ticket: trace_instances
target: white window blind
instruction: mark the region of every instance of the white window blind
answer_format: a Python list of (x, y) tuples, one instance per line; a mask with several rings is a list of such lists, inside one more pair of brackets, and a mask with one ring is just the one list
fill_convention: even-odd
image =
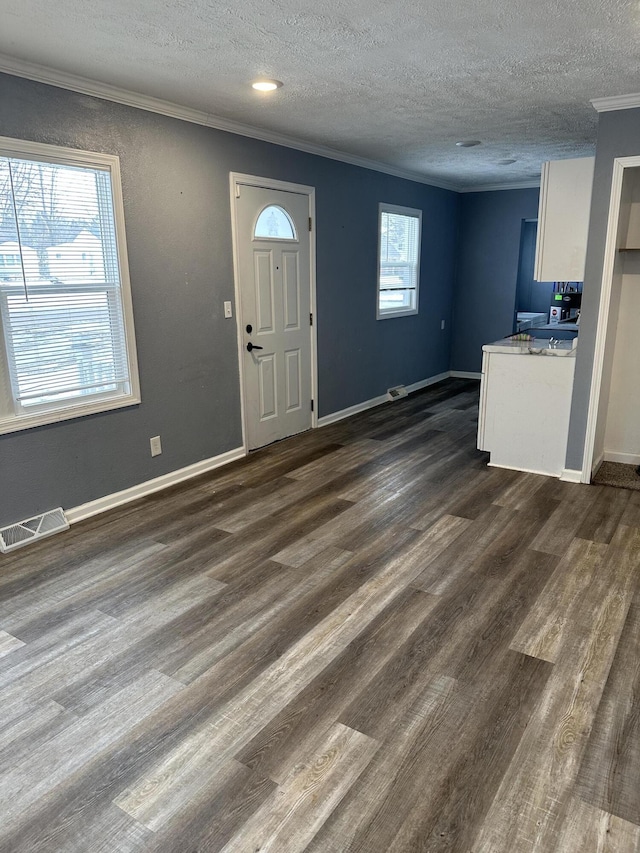
[(419, 270), (421, 230), (421, 211), (381, 203), (379, 214), (378, 319), (416, 313), (418, 304)]
[(138, 401), (136, 360), (124, 240), (123, 223), (117, 158), (21, 142), (15, 154), (6, 150), (15, 140), (2, 140), (0, 147), (0, 407), (0, 432), (130, 404)]

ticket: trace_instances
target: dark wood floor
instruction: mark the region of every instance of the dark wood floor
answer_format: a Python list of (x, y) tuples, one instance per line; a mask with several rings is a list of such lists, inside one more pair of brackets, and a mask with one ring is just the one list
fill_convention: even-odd
[(409, 398), (279, 444), (198, 480), (73, 527), (71, 531), (0, 559), (0, 803), (0, 849), (5, 853), (48, 851), (91, 853), (224, 851), (228, 853), (407, 853), (411, 851), (459, 851), (463, 853), (625, 853), (640, 849), (640, 493), (491, 469), (475, 447), (477, 384), (452, 379)]

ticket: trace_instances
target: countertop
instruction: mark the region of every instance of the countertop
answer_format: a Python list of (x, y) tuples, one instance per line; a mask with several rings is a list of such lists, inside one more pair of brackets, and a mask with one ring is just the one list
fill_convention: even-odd
[(483, 352), (490, 352), (520, 355), (539, 356), (570, 357), (575, 357), (576, 351), (573, 340), (560, 340), (553, 348), (549, 347), (549, 340), (545, 338), (535, 339), (532, 341), (527, 341), (515, 340), (507, 338), (487, 344), (483, 346)]

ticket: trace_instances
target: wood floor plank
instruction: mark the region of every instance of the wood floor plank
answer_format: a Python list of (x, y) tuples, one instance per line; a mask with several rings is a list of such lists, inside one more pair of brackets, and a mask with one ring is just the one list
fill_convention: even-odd
[(13, 651), (25, 645), (23, 641), (13, 636), (5, 631), (0, 631), (0, 658), (1, 658)]
[(208, 751), (215, 753), (220, 766), (235, 755), (242, 746), (267, 724), (376, 618), (419, 571), (419, 559), (409, 560), (400, 555), (362, 583), (352, 594), (257, 677), (211, 717), (204, 720), (177, 749), (173, 750), (129, 791), (128, 797), (135, 801), (141, 789), (154, 790), (159, 780), (171, 775), (177, 784), (185, 768), (190, 768), (193, 762), (204, 760)]
[(558, 835), (557, 850), (563, 853), (613, 853), (640, 853), (640, 827), (586, 803), (577, 797), (573, 797), (569, 806), (564, 823)]
[(107, 556), (88, 560), (86, 564), (64, 571), (52, 578), (43, 577), (41, 584), (28, 582), (19, 593), (0, 593), (0, 614), (4, 624), (23, 631), (30, 625), (37, 632), (38, 617), (42, 617), (39, 623), (50, 628), (52, 621), (52, 603), (72, 605), (77, 600), (82, 607), (87, 599), (83, 594), (96, 585), (100, 586), (108, 582), (116, 584), (131, 571), (147, 558), (163, 550), (165, 546), (158, 543), (146, 541), (133, 546), (129, 543), (117, 548)]
[(67, 853), (111, 853), (146, 853), (152, 841), (152, 833), (137, 822), (117, 809), (114, 805), (107, 803), (103, 807), (88, 814), (80, 813), (73, 822), (57, 821), (43, 824), (36, 820), (17, 835), (11, 837), (10, 844), (12, 853), (49, 853), (56, 851)]
[(36, 749), (76, 721), (77, 717), (53, 700), (47, 700), (40, 702), (25, 702), (14, 709), (14, 713), (10, 715), (4, 712), (3, 727), (0, 733), (0, 765), (7, 767), (13, 766), (28, 758)]
[[(530, 547), (544, 552), (563, 556), (572, 541), (577, 535), (579, 529), (585, 522), (601, 492), (602, 487), (575, 484), (578, 488), (571, 491), (571, 500), (562, 501), (538, 534)], [(575, 485), (562, 483), (561, 486)]]
[(633, 493), (629, 490), (621, 489), (608, 489), (601, 492), (596, 499), (589, 512), (584, 518), (582, 523), (576, 531), (576, 537), (609, 544), (625, 512)]
[[(273, 559), (281, 563), (277, 556), (283, 549), (301, 539), (309, 532), (340, 515), (354, 505), (350, 502), (334, 497), (332, 485), (328, 486), (311, 494), (291, 508), (287, 508), (246, 528), (242, 534), (232, 538), (221, 545), (209, 570), (211, 576), (224, 582), (229, 582), (234, 578), (246, 572), (266, 559)], [(328, 542), (325, 547), (334, 543)]]
[(163, 670), (184, 683), (189, 683), (246, 641), (260, 634), (263, 628), (274, 628), (274, 624), (286, 614), (291, 623), (296, 624), (292, 612), (304, 601), (316, 595), (319, 589), (333, 584), (339, 571), (353, 557), (350, 552), (331, 547), (316, 557), (296, 571), (280, 571), (281, 584), (276, 587), (274, 596), (264, 601), (264, 606), (247, 613), (247, 600), (240, 605), (245, 612), (241, 617), (234, 613), (231, 618), (234, 626), (226, 630), (217, 643), (214, 635), (209, 628), (206, 644), (198, 643), (198, 648), (189, 647), (186, 655), (184, 649), (169, 659), (165, 652), (161, 666)]
[(372, 759), (380, 744), (357, 731), (336, 723), (329, 731), (321, 749), (295, 767), (270, 798), (262, 805), (223, 849), (223, 853), (234, 853), (239, 850), (258, 850), (268, 853), (302, 853), (314, 836)]
[[(382, 742), (382, 746), (363, 775), (362, 784), (353, 787), (307, 849), (309, 853), (341, 853), (346, 850), (357, 850), (360, 837), (377, 835), (379, 826), (385, 823), (385, 807), (397, 788), (398, 774), (409, 766), (412, 755), (420, 744), (430, 745), (437, 736), (450, 710), (455, 694), (457, 682), (446, 676), (441, 676), (428, 683), (396, 730), (396, 736), (387, 742)], [(378, 844), (374, 843), (371, 850), (378, 849)], [(413, 775), (407, 771), (407, 776)]]
[[(630, 493), (623, 515), (620, 520), (620, 524), (629, 527), (640, 527), (640, 492), (634, 491)], [(608, 489), (606, 494), (610, 494), (610, 490)]]
[(263, 850), (315, 853), (640, 853), (638, 692), (640, 628), (640, 493), (562, 482), (554, 478), (487, 468), (488, 455), (475, 449), (478, 382), (452, 378), (402, 399), (272, 445), (226, 466), (86, 521), (61, 534), (0, 558), (0, 745), (0, 853), (254, 853)]
[(465, 576), (471, 567), (474, 571), (479, 559), (496, 540), (514, 518), (513, 512), (509, 509), (490, 505), (476, 521), (467, 520), (467, 525), (462, 534), (451, 543), (448, 548), (427, 561), (424, 569), (414, 582), (415, 586), (433, 594), (441, 595), (448, 589), (454, 587), (459, 578)]
[[(458, 679), (475, 678), (479, 668), (506, 650), (524, 613), (538, 594), (555, 566), (556, 558), (531, 551), (515, 557), (507, 572), (502, 567), (497, 577), (479, 573), (459, 584), (454, 594), (443, 598), (433, 610), (421, 629), (413, 633), (373, 681), (367, 691), (353, 701), (340, 718), (343, 723), (381, 740), (385, 732), (392, 730), (415, 698), (436, 675), (445, 674)], [(469, 623), (475, 625), (472, 632), (468, 631)]]
[(587, 802), (640, 827), (640, 655), (640, 603), (637, 596), (628, 613), (611, 670), (596, 716), (577, 780), (576, 793)]
[(100, 752), (118, 739), (126, 736), (132, 715), (148, 713), (151, 709), (157, 707), (182, 688), (180, 684), (158, 673), (150, 673), (132, 685), (126, 688), (94, 711), (64, 729), (55, 737), (30, 754), (26, 760), (14, 766), (0, 778), (0, 796), (5, 805), (1, 832), (5, 833), (28, 820), (30, 811), (38, 801), (52, 792), (61, 777), (74, 774), (86, 763), (93, 761)]
[(407, 588), (372, 622), (367, 630), (357, 638), (290, 703), (237, 754), (237, 760), (279, 783), (290, 772), (300, 751), (308, 752), (327, 729), (344, 711), (356, 695), (362, 691), (403, 643), (428, 616), (435, 605), (436, 599), (420, 591)]
[[(589, 612), (600, 603), (596, 596), (601, 595), (601, 587), (593, 587), (594, 576), (600, 571), (607, 552), (607, 546), (575, 538), (520, 627), (511, 645), (512, 649), (552, 662), (558, 660), (568, 636), (575, 628), (575, 624), (584, 612)], [(589, 601), (585, 601), (585, 596), (590, 593)]]
[(485, 510), (487, 503), (497, 502), (502, 494), (518, 480), (518, 473), (510, 470), (495, 468), (489, 470), (485, 477), (481, 478), (448, 506), (448, 510), (452, 515), (475, 519)]
[[(561, 827), (565, 819), (581, 762), (633, 595), (640, 531), (628, 528), (619, 531), (611, 544), (601, 573), (602, 593), (599, 604), (568, 638), (563, 655), (556, 664), (530, 723), (525, 732), (472, 848), (480, 853), (507, 851), (554, 850)], [(606, 583), (608, 574), (614, 578), (611, 584)]]
[(222, 775), (210, 780), (197, 792), (192, 794), (172, 820), (154, 832), (145, 849), (149, 853), (205, 853), (214, 853), (222, 849), (273, 792), (276, 788), (275, 783), (251, 772), (245, 767), (235, 762), (231, 765), (235, 773)]
[(380, 505), (392, 500), (392, 496), (383, 497), (382, 501), (377, 497), (351, 505), (341, 513), (331, 518), (308, 533), (297, 538), (292, 542), (273, 554), (273, 560), (280, 563), (294, 567), (300, 566), (329, 547), (336, 547), (337, 542), (344, 539), (357, 527), (373, 517), (380, 511)]
[[(392, 853), (420, 848), (425, 851), (473, 850), (473, 840), (478, 828), (482, 824), (495, 792), (525, 730), (539, 695), (549, 677), (551, 666), (525, 657), (514, 658), (507, 654), (500, 660), (500, 675), (494, 671), (494, 682), (488, 691), (474, 691), (474, 700), (468, 691), (464, 734), (454, 741), (454, 730), (448, 745), (448, 754), (442, 751), (439, 763), (448, 765), (448, 772), (442, 773), (439, 784), (429, 786), (425, 796), (414, 797), (412, 807), (405, 810), (405, 816), (388, 849)], [(437, 756), (429, 756), (431, 762)]]

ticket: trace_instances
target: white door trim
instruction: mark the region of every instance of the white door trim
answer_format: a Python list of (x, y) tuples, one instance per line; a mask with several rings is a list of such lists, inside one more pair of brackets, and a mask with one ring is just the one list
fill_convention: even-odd
[(590, 392), (581, 478), (582, 483), (589, 483), (591, 480), (600, 395), (602, 386), (607, 330), (609, 317), (613, 276), (617, 250), (617, 238), (624, 171), (626, 169), (640, 166), (640, 156), (614, 158), (610, 202), (604, 256), (602, 279)]
[(233, 255), (235, 311), (237, 334), (237, 346), (242, 428), (242, 439), (245, 455), (248, 451), (244, 373), (242, 368), (243, 360), (243, 344), (244, 340), (239, 281), (239, 243), (236, 224), (236, 204), (239, 186), (245, 185), (280, 191), (286, 191), (308, 196), (309, 211), (312, 227), (309, 235), (310, 245), (310, 301), (313, 318), (313, 325), (309, 327), (311, 346), (311, 385), (314, 404), (311, 421), (312, 428), (317, 428), (318, 421), (317, 330), (316, 278), (316, 238), (315, 187), (235, 172), (230, 172), (230, 201)]

